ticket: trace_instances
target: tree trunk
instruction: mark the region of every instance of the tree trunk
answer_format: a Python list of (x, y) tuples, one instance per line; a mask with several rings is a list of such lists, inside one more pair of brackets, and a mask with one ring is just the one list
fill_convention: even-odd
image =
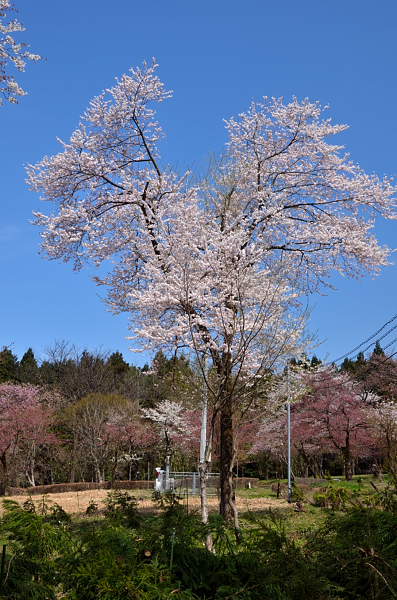
[(346, 481), (352, 481), (353, 476), (353, 472), (352, 463), (350, 459), (345, 461), (345, 475)]
[(78, 434), (75, 432), (73, 432), (73, 446), (71, 456), (70, 468), (69, 473), (69, 483), (74, 483), (75, 481), (76, 460), (78, 448)]
[(31, 463), (26, 471), (25, 475), (29, 484), (31, 487), (35, 487), (34, 468), (34, 464)]
[(230, 402), (224, 402), (220, 412), (220, 513), (227, 522), (234, 522), (235, 527), (239, 528), (237, 510), (235, 502), (235, 492), (233, 482), (233, 470), (235, 455), (233, 428), (233, 422), (232, 418), (233, 414), (232, 407)]
[(353, 476), (353, 472), (352, 459), (350, 449), (350, 443), (349, 436), (347, 433), (346, 438), (346, 444), (344, 449), (343, 447), (343, 454), (345, 465), (344, 464), (346, 482), (347, 481), (352, 481)]
[(114, 454), (114, 458), (113, 463), (111, 477), (111, 487), (113, 488), (116, 476), (116, 472), (118, 465), (118, 449), (116, 449)]
[(7, 459), (6, 452), (5, 452), (1, 454), (0, 459), (3, 468), (4, 486), (5, 494), (7, 491), (8, 486), (9, 488), (9, 477), (8, 464)]

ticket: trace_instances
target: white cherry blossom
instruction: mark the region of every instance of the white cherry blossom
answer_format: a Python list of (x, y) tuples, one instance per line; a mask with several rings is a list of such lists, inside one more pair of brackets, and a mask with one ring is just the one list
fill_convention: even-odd
[[(231, 477), (234, 458), (233, 418), (245, 411), (258, 391), (258, 385), (264, 373), (277, 369), (288, 356), (300, 354), (303, 348), (302, 333), (307, 318), (300, 295), (327, 287), (332, 270), (356, 278), (368, 273), (374, 275), (388, 262), (389, 248), (380, 247), (372, 233), (375, 217), (395, 218), (395, 188), (390, 180), (367, 175), (351, 161), (340, 146), (330, 143), (331, 137), (347, 128), (322, 119), (322, 107), (307, 101), (284, 104), (280, 98), (251, 105), (249, 111), (225, 123), (229, 138), (225, 155), (211, 163), (207, 176), (193, 183), (189, 173), (179, 175), (162, 165), (157, 143), (165, 136), (155, 118), (154, 104), (170, 97), (155, 73), (155, 62), (118, 79), (114, 87), (94, 98), (68, 143), (61, 142), (61, 152), (28, 168), (28, 183), (51, 207), (51, 214), (36, 213), (36, 223), (41, 229), (42, 250), (48, 258), (72, 262), (76, 270), (87, 264), (100, 268), (94, 281), (107, 287), (110, 310), (130, 313), (134, 349), (191, 349), (201, 361), (204, 354), (210, 356), (216, 377), (205, 377), (214, 420), (221, 415), (221, 510), (226, 517), (234, 509)], [(211, 454), (211, 434), (205, 456)]]

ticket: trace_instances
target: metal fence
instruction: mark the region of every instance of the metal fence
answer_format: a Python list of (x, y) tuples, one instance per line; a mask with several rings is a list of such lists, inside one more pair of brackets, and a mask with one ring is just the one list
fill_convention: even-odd
[[(166, 480), (165, 473), (164, 471), (164, 476), (159, 475), (156, 481), (156, 491), (162, 493), (168, 490), (173, 491), (178, 494), (196, 495), (200, 495), (200, 478), (198, 472), (175, 472), (169, 471), (169, 480)], [(206, 477), (207, 483), (207, 495), (219, 495), (219, 491), (220, 473), (208, 473)]]

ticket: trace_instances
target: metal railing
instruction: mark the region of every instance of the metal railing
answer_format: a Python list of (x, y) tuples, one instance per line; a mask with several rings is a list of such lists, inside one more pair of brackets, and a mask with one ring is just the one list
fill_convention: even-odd
[[(165, 475), (160, 472), (155, 484), (155, 490), (160, 493), (167, 491), (172, 491), (179, 494), (198, 495), (200, 494), (200, 478), (198, 472), (175, 472), (169, 471), (169, 479), (166, 479)], [(207, 483), (207, 495), (218, 495), (219, 491), (220, 473), (208, 473), (206, 477)]]

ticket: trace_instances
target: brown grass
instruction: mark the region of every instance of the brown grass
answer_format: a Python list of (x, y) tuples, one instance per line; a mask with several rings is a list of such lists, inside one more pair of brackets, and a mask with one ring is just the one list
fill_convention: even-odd
[[(46, 497), (49, 502), (56, 503), (62, 507), (68, 514), (75, 515), (84, 515), (87, 508), (91, 501), (95, 502), (98, 506), (98, 510), (103, 510), (105, 506), (104, 502), (109, 492), (108, 490), (93, 490), (74, 492), (67, 492), (55, 494), (47, 494)], [(266, 509), (286, 506), (286, 500), (273, 498), (255, 498), (249, 499), (237, 497), (236, 501), (239, 512), (252, 511), (261, 511)], [(158, 509), (151, 499), (149, 495), (141, 490), (137, 490), (132, 494), (138, 499), (138, 507), (141, 512), (151, 512), (156, 513)], [(38, 507), (42, 501), (43, 496), (37, 496), (29, 497), (29, 495), (25, 495), (10, 496), (6, 497), (17, 501), (22, 505), (27, 499), (31, 498)], [(188, 501), (189, 510), (196, 511), (200, 511), (200, 500), (199, 496), (189, 496)], [(219, 506), (219, 500), (215, 497), (208, 500), (210, 513), (218, 510)], [(2, 514), (3, 510), (0, 504), (0, 514)], [(182, 501), (186, 504), (186, 498)]]

